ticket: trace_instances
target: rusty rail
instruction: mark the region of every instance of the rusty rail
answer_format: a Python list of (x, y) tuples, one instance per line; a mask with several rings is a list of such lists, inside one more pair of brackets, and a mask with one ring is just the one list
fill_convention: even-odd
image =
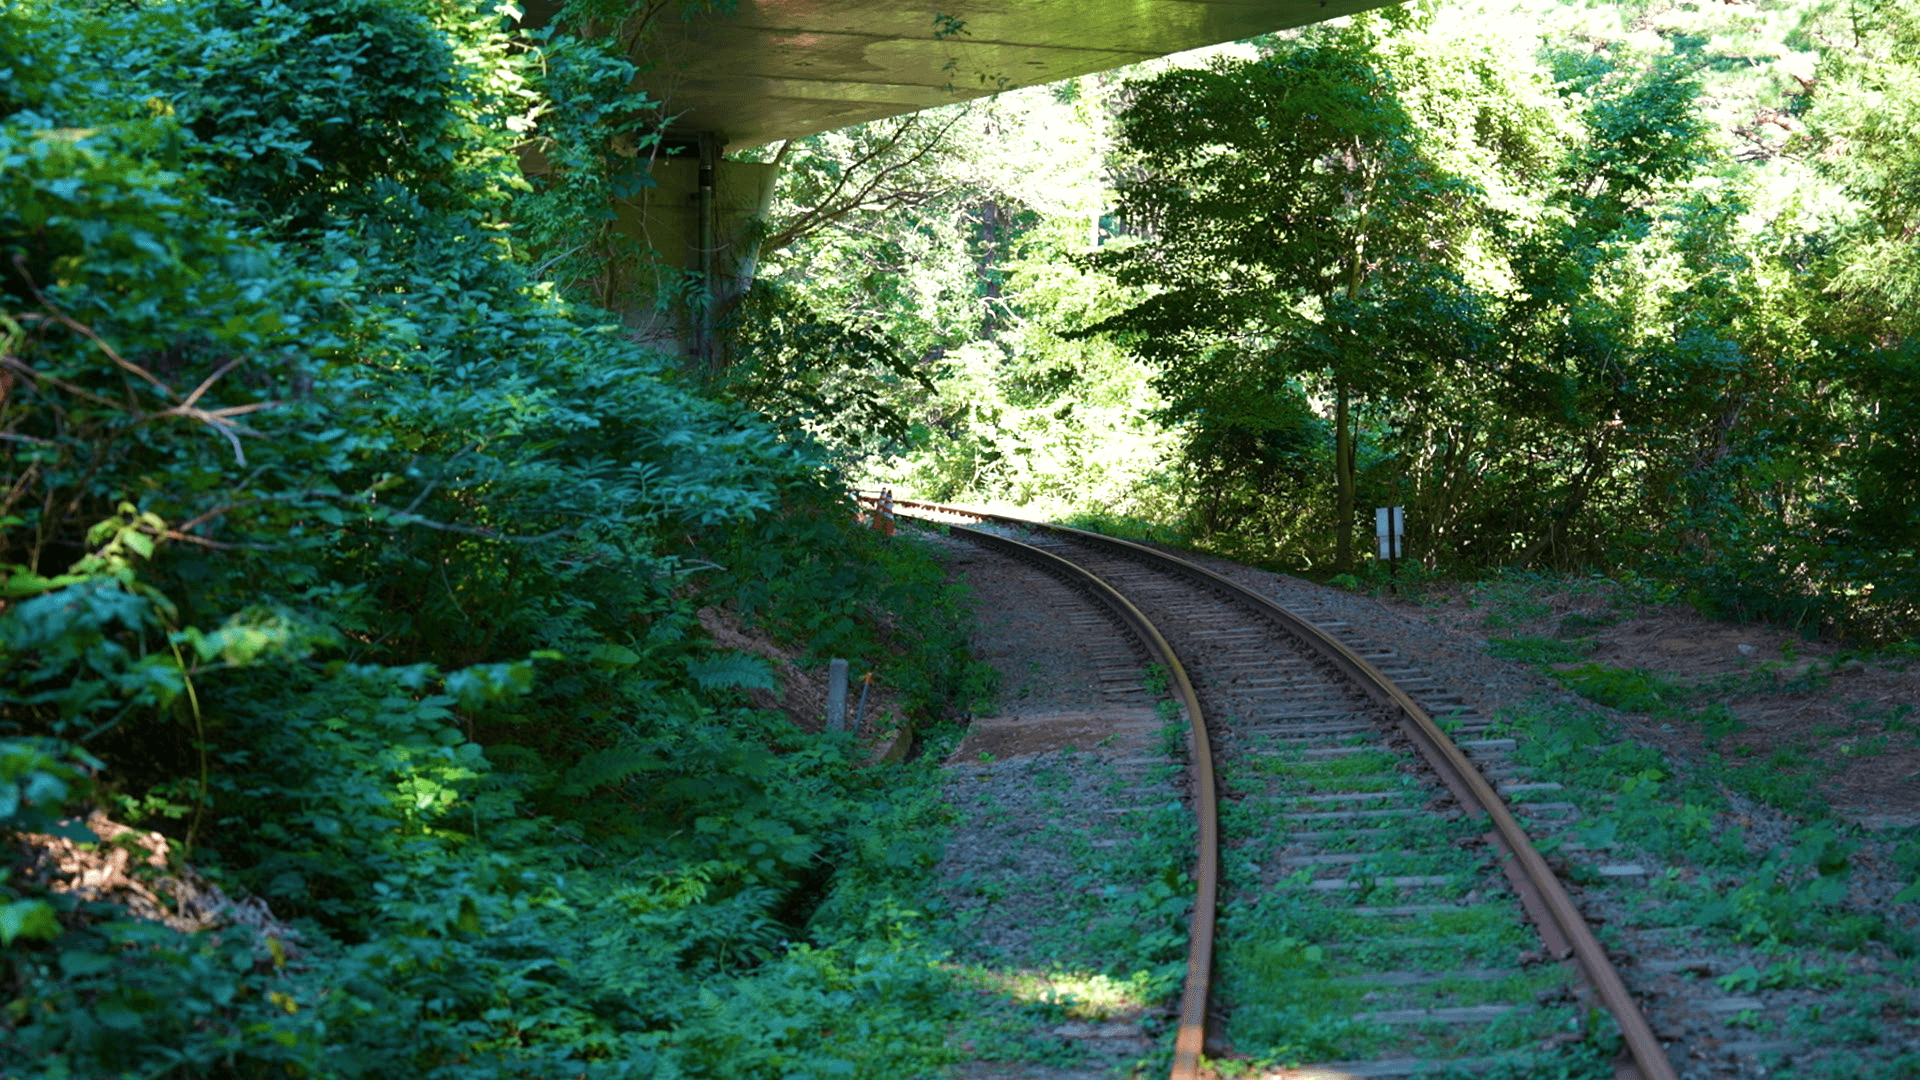
[(1100, 577), (1050, 552), (991, 533), (956, 525), (955, 529), (984, 546), (1000, 548), (1086, 591), (1111, 612), (1168, 671), (1168, 685), (1180, 702), (1187, 719), (1189, 774), (1197, 833), (1194, 879), (1197, 891), (1189, 920), (1187, 973), (1180, 1010), (1171, 1080), (1197, 1080), (1205, 1036), (1206, 1011), (1209, 998), (1219, 875), (1218, 807), (1210, 742), (1197, 694), (1178, 656), (1153, 624), (1125, 597)]
[[(1608, 957), (1563, 886), (1526, 835), (1500, 795), (1422, 707), (1369, 662), (1323, 630), (1274, 601), (1215, 572), (1140, 544), (1068, 527), (913, 500), (895, 500), (895, 506), (1052, 532), (1158, 563), (1259, 610), (1348, 677), (1397, 718), (1400, 727), (1464, 808), (1486, 814), (1494, 829), (1487, 837), (1501, 856), (1501, 865), (1549, 952), (1562, 960), (1572, 957), (1591, 992), (1616, 1021), (1632, 1061), (1616, 1067), (1618, 1080), (1679, 1080), (1672, 1063)], [(1204, 988), (1197, 1008), (1183, 998), (1181, 1030), (1172, 1080), (1186, 1080), (1197, 1075), (1197, 1056), (1204, 1031), (1204, 989), (1211, 976), (1189, 970), (1188, 999), (1197, 983)], [(1190, 1008), (1196, 1008), (1190, 1059), (1182, 1055), (1188, 1046)], [(1211, 916), (1208, 912), (1208, 965), (1210, 969)], [(1199, 717), (1196, 700), (1190, 716)], [(992, 536), (968, 528), (973, 535)], [(1210, 895), (1218, 882), (1209, 882)]]

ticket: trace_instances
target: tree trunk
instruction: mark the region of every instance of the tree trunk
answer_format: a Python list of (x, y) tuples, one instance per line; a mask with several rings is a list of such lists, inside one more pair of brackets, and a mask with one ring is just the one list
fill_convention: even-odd
[(1345, 378), (1336, 376), (1336, 541), (1335, 568), (1338, 573), (1351, 573), (1354, 567), (1354, 540), (1355, 488), (1353, 442), (1350, 419), (1349, 387)]
[(1563, 554), (1567, 549), (1569, 526), (1583, 512), (1592, 486), (1612, 459), (1607, 450), (1618, 428), (1616, 423), (1603, 425), (1598, 435), (1585, 445), (1583, 466), (1570, 483), (1568, 494), (1557, 511), (1547, 519), (1545, 532), (1520, 555), (1517, 566), (1528, 566), (1544, 555), (1548, 565), (1563, 568), (1571, 563)]
[[(1344, 371), (1335, 370), (1336, 401), (1336, 573), (1350, 573), (1354, 570), (1355, 460), (1350, 413), (1350, 384)], [(1349, 259), (1346, 292), (1349, 303), (1357, 301), (1364, 279), (1365, 214), (1363, 210)], [(1351, 357), (1338, 356), (1335, 362), (1343, 364)]]

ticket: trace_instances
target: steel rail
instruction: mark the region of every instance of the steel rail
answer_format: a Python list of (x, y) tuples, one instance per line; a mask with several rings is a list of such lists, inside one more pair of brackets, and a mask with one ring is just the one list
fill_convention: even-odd
[(1679, 1080), (1671, 1060), (1573, 901), (1491, 784), (1414, 699), (1361, 656), (1311, 622), (1274, 601), (1211, 570), (1140, 544), (1074, 528), (912, 500), (895, 500), (896, 507), (925, 510), (1055, 533), (1090, 544), (1120, 551), (1166, 566), (1266, 613), (1284, 629), (1357, 683), (1371, 698), (1397, 716), (1399, 725), (1462, 806), (1486, 813), (1494, 828), (1487, 838), (1501, 854), (1502, 867), (1550, 953), (1563, 960), (1570, 956), (1601, 1005), (1614, 1017), (1633, 1063), (1616, 1069), (1617, 1080)]
[(1210, 742), (1198, 696), (1177, 654), (1152, 622), (1113, 586), (1086, 569), (1045, 550), (994, 534), (956, 525), (950, 528), (981, 545), (1002, 549), (1086, 591), (1111, 612), (1168, 671), (1168, 685), (1179, 700), (1187, 718), (1190, 781), (1197, 835), (1194, 878), (1196, 891), (1189, 921), (1187, 972), (1180, 1010), (1171, 1080), (1197, 1080), (1204, 1046), (1219, 880), (1218, 806)]

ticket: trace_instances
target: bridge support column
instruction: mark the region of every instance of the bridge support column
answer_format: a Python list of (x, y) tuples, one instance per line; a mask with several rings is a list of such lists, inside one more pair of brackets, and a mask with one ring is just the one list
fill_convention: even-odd
[(723, 362), (715, 337), (715, 319), (745, 292), (757, 267), (758, 247), (779, 170), (777, 165), (722, 160), (720, 140), (708, 132), (678, 145), (679, 153), (655, 156), (648, 170), (654, 185), (615, 202), (616, 231), (656, 253), (655, 261), (615, 265), (609, 303), (636, 337), (685, 356), (690, 368), (711, 379)]

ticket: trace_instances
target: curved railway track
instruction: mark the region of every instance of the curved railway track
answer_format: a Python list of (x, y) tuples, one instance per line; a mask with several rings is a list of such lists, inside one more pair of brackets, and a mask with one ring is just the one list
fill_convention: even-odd
[[(1507, 803), (1550, 793), (1554, 785), (1526, 783), (1501, 764), (1504, 740), (1475, 738), (1487, 722), (1455, 710), (1444, 730), (1428, 710), (1449, 708), (1388, 650), (1368, 647), (1352, 628), (1293, 612), (1205, 568), (1143, 546), (1090, 533), (928, 503), (897, 501), (895, 511), (953, 524), (962, 519), (988, 524), (988, 530), (955, 525), (955, 534), (1029, 562), (1093, 597), (1111, 613), (1149, 659), (1162, 665), (1188, 726), (1188, 799), (1198, 826), (1188, 964), (1171, 1077), (1195, 1079), (1223, 1011), (1228, 1029), (1258, 1025), (1261, 1005), (1243, 984), (1225, 1002), (1214, 998), (1215, 922), (1223, 897), (1243, 911), (1279, 888), (1353, 899), (1345, 915), (1417, 930), (1400, 942), (1433, 958), (1439, 970), (1390, 971), (1342, 980), (1367, 1007), (1352, 1018), (1362, 1025), (1417, 1033), (1374, 1043), (1373, 1057), (1298, 1076), (1401, 1076), (1450, 1053), (1447, 1031), (1525, 1016), (1530, 1002), (1437, 1008), (1421, 990), (1469, 983), (1527, 987), (1543, 999), (1565, 994), (1611, 1015), (1624, 1044), (1615, 1075), (1660, 1080), (1677, 1077), (1668, 1057), (1587, 924)], [(1545, 965), (1531, 972), (1459, 968), (1460, 955), (1441, 938), (1417, 936), (1476, 902), (1510, 894), (1510, 920), (1532, 924)], [(1532, 821), (1551, 821), (1557, 807), (1549, 799), (1519, 805)], [(1228, 818), (1225, 876), (1220, 822), (1223, 800)], [(1412, 967), (1400, 953), (1388, 964)]]

